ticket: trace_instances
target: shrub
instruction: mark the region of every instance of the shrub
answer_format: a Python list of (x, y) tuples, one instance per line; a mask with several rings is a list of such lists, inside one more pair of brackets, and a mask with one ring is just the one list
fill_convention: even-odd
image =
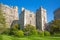
[(44, 35), (46, 36), (50, 36), (50, 32), (46, 31), (44, 31)]
[(19, 25), (18, 24), (14, 24), (13, 26), (12, 24), (11, 30), (15, 30), (13, 31), (18, 30)]
[(2, 34), (6, 34), (9, 35), (10, 31), (11, 30), (6, 28), (2, 33)]
[(54, 32), (54, 36), (60, 37), (60, 32)]
[(29, 24), (27, 26), (26, 24), (24, 31), (29, 31), (37, 29), (36, 28), (36, 27)]
[(38, 34), (39, 36), (43, 37), (44, 35), (44, 31), (39, 31)]
[(22, 37), (24, 36), (24, 32), (21, 30), (17, 30), (19, 31), (15, 31), (15, 36)]
[(10, 33), (11, 35), (15, 35), (16, 31), (18, 31), (18, 27), (19, 25), (18, 24), (14, 24), (11, 26)]
[(37, 30), (33, 30), (31, 31), (32, 35), (38, 35)]
[(25, 35), (37, 35), (37, 32), (36, 27), (29, 24), (27, 25), (26, 25), (24, 29)]
[(37, 36), (38, 34), (37, 30), (30, 30), (32, 31), (25, 32), (25, 35), (31, 36), (32, 35)]

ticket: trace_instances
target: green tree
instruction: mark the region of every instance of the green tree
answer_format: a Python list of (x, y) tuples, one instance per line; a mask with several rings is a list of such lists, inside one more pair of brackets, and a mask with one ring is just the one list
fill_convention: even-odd
[(26, 24), (24, 31), (26, 35), (37, 35), (37, 32), (36, 27), (29, 24), (27, 26)]
[(28, 23), (25, 27), (25, 31), (30, 31), (36, 29), (36, 27), (29, 24)]
[(50, 25), (50, 32), (52, 33), (56, 32), (60, 32), (60, 20), (52, 20), (54, 21), (50, 22), (49, 27)]
[(38, 31), (38, 35), (42, 37), (44, 37), (44, 31)]
[(6, 24), (4, 15), (1, 9), (0, 10), (0, 32), (4, 31), (5, 27), (6, 29)]
[(18, 37), (23, 37), (24, 36), (24, 32), (23, 31), (19, 29), (19, 24), (15, 23), (17, 24), (12, 25), (10, 32), (10, 34)]
[(14, 24), (12, 27), (12, 30), (18, 30), (18, 24)]
[(44, 36), (50, 36), (50, 32), (45, 30), (44, 32)]
[(10, 30), (10, 34), (13, 34), (14, 35), (16, 31), (18, 31), (19, 24), (18, 26), (18, 24), (14, 24), (14, 26), (13, 24)]

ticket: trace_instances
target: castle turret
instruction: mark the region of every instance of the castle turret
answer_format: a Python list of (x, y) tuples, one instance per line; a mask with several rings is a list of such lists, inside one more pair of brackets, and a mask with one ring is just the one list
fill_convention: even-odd
[(44, 30), (46, 26), (46, 20), (47, 22), (46, 15), (46, 10), (42, 8), (42, 5), (36, 12), (36, 28), (39, 30), (45, 31)]
[(25, 9), (26, 8), (22, 7), (21, 11), (24, 11)]

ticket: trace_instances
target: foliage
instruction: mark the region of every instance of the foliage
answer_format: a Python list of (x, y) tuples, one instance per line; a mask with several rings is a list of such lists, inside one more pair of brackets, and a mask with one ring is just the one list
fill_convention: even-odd
[(21, 30), (19, 30), (15, 32), (15, 36), (19, 37), (23, 37), (24, 36), (24, 32)]
[(50, 32), (53, 33), (59, 31), (60, 31), (60, 20), (52, 20), (54, 21), (50, 22), (49, 27), (50, 25)]
[(33, 31), (29, 31), (26, 35), (32, 36), (31, 35), (37, 36), (38, 34), (37, 30), (31, 30)]
[(17, 30), (18, 32), (18, 24), (14, 24), (11, 28), (10, 30), (10, 34), (13, 34), (14, 35)]
[(44, 37), (44, 31), (38, 31), (38, 35), (42, 37)]
[(32, 34), (36, 35), (37, 33), (36, 27), (29, 24), (27, 25), (26, 25), (24, 29), (25, 35), (34, 35)]
[(28, 23), (25, 27), (25, 30), (23, 31), (30, 31), (36, 29), (36, 27), (29, 24)]
[(2, 34), (4, 34), (9, 35), (10, 31), (10, 29), (6, 28), (3, 32)]
[(34, 36), (38, 35), (38, 34), (37, 30), (33, 30), (31, 31), (32, 35), (36, 35)]
[(3, 24), (5, 27), (5, 22), (6, 24), (5, 19), (5, 18), (0, 8), (0, 24)]
[(5, 18), (3, 14), (1, 8), (0, 11), (0, 33), (1, 33), (5, 30), (6, 26), (6, 23)]
[(50, 32), (46, 31), (44, 31), (44, 35), (46, 36), (50, 36)]
[(19, 30), (19, 24), (14, 24), (11, 28), (10, 34), (14, 35), (15, 36), (20, 37), (24, 36), (24, 32), (21, 30)]
[(54, 32), (54, 36), (59, 37), (60, 37), (60, 32), (56, 31), (58, 32)]
[(18, 24), (14, 24), (12, 27), (12, 30), (18, 30)]

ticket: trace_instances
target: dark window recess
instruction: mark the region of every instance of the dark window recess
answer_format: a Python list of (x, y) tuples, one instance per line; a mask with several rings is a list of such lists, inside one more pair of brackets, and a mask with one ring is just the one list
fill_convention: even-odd
[(32, 17), (32, 14), (30, 14), (30, 17)]

